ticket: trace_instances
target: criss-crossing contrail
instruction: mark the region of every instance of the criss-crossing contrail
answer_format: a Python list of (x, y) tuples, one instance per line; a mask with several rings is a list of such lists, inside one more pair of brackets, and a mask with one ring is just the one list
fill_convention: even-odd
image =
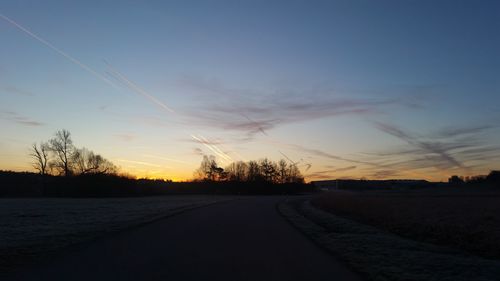
[[(27, 35), (36, 40), (65, 58), (66, 59), (78, 66), (92, 75), (116, 89), (120, 88), (116, 84), (101, 74), (79, 60), (58, 48), (46, 40), (10, 18), (0, 13), (0, 18), (1, 18)], [(127, 87), (136, 93), (144, 97), (164, 110), (170, 113), (176, 114), (174, 110), (140, 87), (112, 66), (112, 65), (105, 61), (106, 64), (111, 72), (109, 74), (122, 83)], [(207, 143), (209, 142), (204, 137), (200, 135), (204, 140), (195, 137), (191, 135), (192, 138), (203, 144), (212, 151), (226, 161), (231, 161), (232, 158), (221, 150), (215, 145)]]
[(263, 135), (268, 136), (266, 132), (264, 130), (258, 123), (251, 119), (246, 115), (242, 113), (241, 114), (242, 116), (246, 118), (246, 119), (252, 123), (254, 123), (254, 126), (255, 124), (257, 128)]
[(48, 47), (62, 56), (68, 60), (91, 74), (95, 77), (115, 88), (119, 88), (115, 84), (104, 76), (93, 69), (67, 53), (56, 47), (52, 44), (46, 40), (35, 34), (15, 21), (4, 15), (0, 13), (0, 17), (24, 33)]
[[(106, 83), (116, 89), (118, 89), (117, 85), (106, 77), (101, 74), (79, 60), (58, 48), (46, 40), (10, 18), (0, 13), (0, 18), (1, 18), (21, 31), (54, 51), (100, 80)], [(176, 114), (174, 110), (140, 87), (115, 68), (112, 65), (105, 61), (105, 63), (108, 67), (110, 71), (109, 74), (122, 83), (131, 90), (147, 99), (169, 113)], [(191, 138), (192, 138), (226, 161), (233, 161), (233, 159), (214, 144), (212, 144), (204, 137), (200, 135), (197, 138), (194, 134), (189, 134)], [(268, 136), (268, 135), (260, 125), (246, 115), (242, 114), (246, 119), (257, 126), (257, 128), (263, 135)], [(295, 165), (295, 163), (288, 157), (279, 151), (285, 158)]]
[[(179, 114), (175, 111), (160, 101), (155, 97), (144, 90), (115, 68), (109, 63), (105, 61), (110, 70), (110, 74), (119, 81), (124, 84), (130, 89), (135, 92), (149, 100), (162, 109), (168, 113), (174, 116), (179, 116)], [(190, 133), (187, 134), (196, 141), (202, 144), (214, 153), (226, 161), (231, 161), (233, 160), (228, 154), (224, 152), (216, 145), (209, 142), (205, 137), (200, 135), (197, 137)]]
[[(129, 88), (135, 92), (146, 98), (158, 106), (167, 111), (175, 116), (179, 115), (178, 113), (160, 101), (155, 97), (144, 90), (135, 83), (128, 78), (122, 73), (120, 72), (109, 63), (105, 61), (110, 70), (110, 74), (114, 77), (119, 81), (123, 83)], [(221, 158), (226, 161), (233, 161), (233, 159), (226, 153), (221, 150), (217, 145), (210, 143), (205, 137), (200, 135), (197, 137), (189, 132), (189, 136), (193, 139), (206, 147)]]

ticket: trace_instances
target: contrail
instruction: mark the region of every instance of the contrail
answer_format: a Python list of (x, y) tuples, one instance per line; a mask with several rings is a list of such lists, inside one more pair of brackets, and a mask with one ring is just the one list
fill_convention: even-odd
[[(8, 17), (0, 13), (0, 17), (26, 34), (43, 44), (86, 71), (114, 88), (118, 89), (117, 85), (107, 78), (72, 56), (58, 48), (49, 42)], [(144, 90), (129, 79), (123, 74), (117, 70), (110, 64), (104, 61), (111, 71), (110, 74), (126, 85), (130, 89), (146, 98), (168, 112), (173, 113), (177, 113), (172, 109), (155, 97)], [(227, 154), (222, 151), (215, 145), (207, 144), (207, 140), (202, 136), (203, 140), (192, 135), (191, 137), (203, 144), (213, 152), (227, 161), (232, 161), (233, 159)], [(247, 116), (242, 114), (248, 120), (256, 125), (258, 129), (263, 135), (268, 136), (261, 126)], [(289, 158), (284, 155), (289, 161), (293, 163)]]
[(299, 163), (301, 161), (296, 162), (292, 161), (287, 155), (282, 152), (278, 150), (279, 153), (283, 156), (293, 165), (295, 165)]
[(110, 68), (111, 72), (110, 74), (116, 78), (120, 81), (124, 83), (124, 84), (135, 92), (145, 97), (157, 105), (171, 113), (175, 113), (175, 111), (169, 107), (152, 95), (148, 93), (133, 82), (124, 75), (117, 70), (110, 64), (105, 61), (106, 65)]
[(209, 142), (205, 137), (200, 135), (200, 136), (207, 144), (208, 142), (210, 146), (214, 147), (215, 151), (216, 150), (222, 155), (229, 161), (230, 161), (234, 160), (227, 154), (220, 149), (217, 145), (210, 143)]
[[(104, 61), (110, 70), (109, 74), (116, 78), (119, 81), (123, 83), (130, 89), (142, 96), (146, 98), (169, 113), (175, 116), (179, 116), (179, 113), (169, 107), (152, 95), (148, 93), (120, 72), (109, 63)], [(215, 145), (210, 143), (205, 137), (199, 135), (199, 138), (193, 135), (194, 134), (187, 133), (190, 137), (202, 144), (213, 152), (220, 157), (226, 161), (234, 161), (228, 154), (224, 152)]]
[(222, 151), (216, 146), (212, 144), (210, 144), (208, 140), (202, 136), (200, 136), (200, 138), (193, 135), (190, 136), (197, 141), (202, 144), (217, 155), (223, 159), (227, 161), (232, 161), (232, 158), (228, 155)]
[(247, 119), (252, 123), (257, 126), (257, 128), (263, 135), (268, 136), (267, 134), (259, 124), (251, 119), (246, 115), (242, 113), (240, 114)]
[(83, 63), (65, 52), (56, 47), (49, 42), (37, 35), (27, 29), (18, 23), (4, 15), (0, 13), (0, 17), (26, 34), (35, 39), (59, 54), (65, 58), (91, 74), (97, 78), (115, 88), (119, 88), (115, 84), (104, 76), (99, 73)]
[[(118, 90), (119, 88), (115, 83), (85, 64), (72, 56), (58, 48), (46, 40), (26, 28), (10, 18), (0, 13), (0, 17), (24, 33), (43, 44), (68, 60), (109, 85)], [(117, 70), (110, 64), (104, 61), (111, 71), (109, 74), (124, 84), (130, 89), (149, 100), (170, 113), (176, 114), (176, 112), (165, 104), (152, 95), (148, 93)], [(191, 135), (192, 138), (203, 144), (216, 154), (227, 161), (232, 161), (232, 158), (214, 145), (207, 144), (208, 141), (202, 136), (200, 136), (206, 140), (204, 141)], [(126, 159), (121, 161), (127, 161)]]

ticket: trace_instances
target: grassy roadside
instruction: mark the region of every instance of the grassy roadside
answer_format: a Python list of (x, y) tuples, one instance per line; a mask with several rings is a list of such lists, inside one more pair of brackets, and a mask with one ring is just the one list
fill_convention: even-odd
[(474, 280), (482, 281), (491, 280), (500, 280), (500, 261), (487, 259), (475, 256), (468, 255), (454, 249), (406, 239), (383, 231), (373, 227), (355, 222), (323, 211), (315, 208), (306, 200), (295, 200), (281, 203), (278, 208), (282, 215), (286, 218), (296, 227), (318, 244), (342, 260), (354, 270), (362, 274), (369, 280), (407, 280), (411, 281), (436, 280), (453, 280), (457, 281)]
[(430, 189), (399, 191), (364, 191), (360, 192), (338, 191), (333, 191), (320, 194), (311, 199), (311, 204), (318, 208), (333, 214), (365, 224), (374, 226), (383, 230), (414, 240), (439, 245), (453, 247), (472, 254), (490, 259), (500, 259), (500, 191), (476, 188), (472, 189), (447, 188), (437, 189)]

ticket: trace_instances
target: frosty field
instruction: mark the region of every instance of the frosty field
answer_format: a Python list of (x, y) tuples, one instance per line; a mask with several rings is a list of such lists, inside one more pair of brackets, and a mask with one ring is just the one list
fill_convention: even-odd
[(499, 241), (500, 233), (500, 194), (499, 190), (465, 189), (448, 188), (439, 190), (370, 192), (334, 192), (326, 193), (313, 199), (312, 204), (331, 213), (383, 229), (402, 236), (419, 241), (454, 247), (483, 257), (496, 259), (500, 259), (500, 245)]
[(79, 199), (57, 198), (23, 199), (0, 199), (0, 271), (7, 271), (16, 267), (30, 262), (43, 256), (47, 256), (64, 247), (75, 243), (84, 241), (114, 231), (137, 225), (192, 208), (232, 199), (228, 197), (204, 196), (162, 196), (164, 197)]

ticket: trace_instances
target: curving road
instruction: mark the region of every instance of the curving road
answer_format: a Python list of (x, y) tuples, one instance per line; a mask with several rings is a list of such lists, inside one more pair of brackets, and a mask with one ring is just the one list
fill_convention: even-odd
[(213, 205), (193, 210), (140, 227), (99, 239), (68, 251), (44, 266), (27, 270), (12, 280), (193, 280), (199, 281), (213, 280), (360, 280), (358, 276), (347, 269), (340, 263), (306, 238), (277, 213), (276, 204), (285, 197), (252, 197)]

